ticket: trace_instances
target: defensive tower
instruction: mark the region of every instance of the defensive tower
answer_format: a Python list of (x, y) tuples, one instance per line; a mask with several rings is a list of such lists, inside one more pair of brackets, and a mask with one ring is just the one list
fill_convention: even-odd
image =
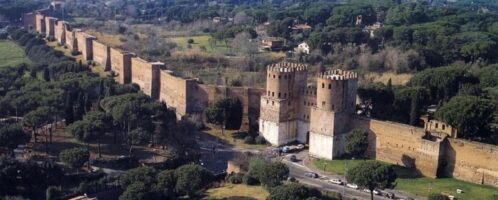
[(332, 70), (320, 74), (317, 78), (316, 106), (311, 108), (310, 139), (310, 155), (317, 157), (330, 159), (343, 153), (344, 136), (350, 129), (349, 123), (354, 113), (355, 108), (357, 84), (358, 79), (356, 73), (350, 71), (338, 70)]
[(267, 85), (265, 94), (261, 98), (261, 109), (259, 125), (261, 134), (273, 145), (280, 145), (294, 141), (299, 133), (299, 125), (297, 122), (298, 115), (301, 107), (300, 101), (301, 102), (306, 88), (307, 78), (307, 65), (284, 62), (272, 65), (269, 65), (267, 69)]

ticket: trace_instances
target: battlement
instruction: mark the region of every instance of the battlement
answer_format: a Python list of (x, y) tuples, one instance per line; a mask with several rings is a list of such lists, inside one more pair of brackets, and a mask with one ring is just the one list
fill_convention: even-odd
[(336, 70), (332, 70), (321, 73), (321, 74), (317, 77), (321, 79), (338, 80), (342, 80), (357, 79), (358, 77), (357, 73), (356, 73), (352, 71), (343, 70), (339, 69), (334, 69)]
[(294, 63), (285, 62), (281, 62), (279, 63), (268, 65), (267, 70), (269, 72), (291, 72), (302, 71), (306, 71), (308, 70), (308, 66), (304, 64)]

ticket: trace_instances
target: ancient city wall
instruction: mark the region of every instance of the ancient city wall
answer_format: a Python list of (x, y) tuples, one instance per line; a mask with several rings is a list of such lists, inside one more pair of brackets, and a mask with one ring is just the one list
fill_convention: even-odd
[(167, 104), (167, 106), (173, 108), (177, 114), (177, 117), (180, 117), (188, 113), (187, 105), (188, 93), (189, 86), (191, 81), (196, 81), (191, 79), (185, 79), (175, 76), (172, 71), (168, 70), (161, 70), (160, 75), (160, 92), (159, 99)]
[(36, 14), (34, 13), (27, 13), (23, 14), (23, 27), (25, 27), (27, 29), (36, 29)]
[(75, 34), (77, 42), (77, 49), (82, 55), (84, 60), (92, 60), (93, 58), (93, 40), (97, 39), (93, 36), (86, 33), (82, 31), (76, 31)]
[(47, 37), (55, 37), (55, 23), (57, 19), (52, 17), (45, 17), (45, 23), (46, 27), (45, 29)]
[(164, 65), (163, 63), (154, 63), (148, 62), (138, 57), (133, 57), (131, 60), (131, 81), (139, 85), (141, 90), (152, 98), (157, 100), (159, 97), (159, 80), (160, 76), (159, 73), (160, 67)]
[(115, 73), (117, 82), (123, 84), (132, 82), (131, 81), (131, 59), (134, 55), (130, 53), (126, 52), (123, 52), (118, 49), (111, 48), (110, 51), (110, 58), (111, 70)]
[(498, 146), (485, 144), (458, 139), (448, 138), (445, 144), (444, 158), (442, 164), (447, 175), (462, 180), (482, 184), (492, 185), (498, 188)]
[(92, 45), (93, 49), (93, 60), (101, 65), (105, 71), (107, 71), (111, 69), (110, 56), (110, 47), (103, 44), (95, 40), (94, 40)]
[(367, 151), (367, 155), (378, 160), (415, 169), (422, 175), (435, 178), (437, 177), (437, 173), (439, 161), (441, 145), (441, 141), (434, 141), (423, 139), (425, 133), (424, 129), (419, 128), (398, 123), (355, 117), (353, 120), (352, 127), (367, 130), (369, 131), (369, 147)]
[(44, 15), (40, 14), (36, 14), (35, 19), (35, 30), (40, 33), (43, 34), (45, 33), (46, 26), (45, 23)]
[(66, 45), (70, 51), (78, 50), (78, 43), (77, 41), (75, 32), (80, 31), (76, 29), (74, 30), (70, 30), (66, 28)]
[(66, 39), (65, 26), (66, 22), (64, 21), (56, 21), (55, 26), (55, 37), (59, 44), (64, 44), (66, 43)]

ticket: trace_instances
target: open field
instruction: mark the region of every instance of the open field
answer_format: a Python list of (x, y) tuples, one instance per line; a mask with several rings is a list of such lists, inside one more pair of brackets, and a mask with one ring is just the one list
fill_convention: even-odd
[(0, 40), (0, 67), (12, 66), (16, 66), (23, 63), (30, 64), (31, 64), (31, 61), (27, 58), (23, 49), (23, 48), (14, 43), (15, 42), (4, 40)]
[(215, 200), (224, 199), (245, 199), (264, 200), (268, 197), (269, 193), (265, 189), (260, 186), (250, 186), (243, 184), (228, 184), (221, 187), (207, 190), (205, 199)]
[[(426, 197), (432, 193), (441, 193), (454, 195), (458, 199), (492, 199), (493, 194), (498, 195), (498, 189), (491, 186), (480, 185), (457, 180), (453, 178), (441, 178), (435, 179), (417, 176), (409, 169), (399, 166), (395, 166), (398, 177), (395, 189), (409, 193), (421, 197)], [(328, 161), (317, 159), (312, 162), (318, 169), (330, 172), (335, 174), (344, 175), (345, 167), (351, 168), (365, 161), (363, 160), (336, 160)], [(464, 192), (460, 194), (456, 194), (456, 189), (462, 189)]]
[(188, 41), (189, 39), (193, 39), (195, 41), (191, 44), (191, 48), (194, 49), (196, 48), (201, 50), (205, 49), (205, 52), (212, 53), (219, 53), (226, 52), (229, 50), (229, 46), (227, 45), (222, 41), (216, 41), (215, 43), (215, 39), (208, 35), (201, 35), (199, 36), (195, 36), (187, 37), (189, 36), (180, 37), (176, 37), (170, 38), (175, 42), (176, 42), (179, 48), (182, 49), (189, 49), (188, 46)]
[(99, 31), (97, 31), (93, 29), (86, 29), (85, 32), (96, 37), (98, 41), (104, 44), (113, 48), (119, 48), (124, 44), (120, 39), (120, 35), (118, 34), (110, 34)]

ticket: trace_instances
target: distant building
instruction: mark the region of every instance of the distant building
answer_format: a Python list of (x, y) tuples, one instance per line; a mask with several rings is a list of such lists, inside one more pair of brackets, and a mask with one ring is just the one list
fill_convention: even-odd
[(222, 17), (216, 16), (218, 17), (214, 17), (213, 20), (214, 23), (219, 23), (223, 24), (229, 21), (228, 20), (226, 17)]
[(309, 45), (305, 42), (302, 43), (301, 42), (295, 50), (297, 53), (309, 54), (310, 53), (310, 49)]
[(375, 30), (376, 30), (383, 27), (383, 24), (379, 22), (378, 22), (374, 23), (375, 24), (369, 26), (365, 26), (363, 29), (364, 32), (369, 33), (370, 38), (376, 37), (375, 36)]
[(306, 30), (310, 30), (312, 27), (307, 24), (296, 24), (292, 26), (291, 29), (294, 30), (302, 31)]
[(261, 50), (274, 51), (279, 51), (283, 49), (284, 45), (284, 39), (280, 38), (271, 37), (262, 40), (262, 43), (260, 47)]

